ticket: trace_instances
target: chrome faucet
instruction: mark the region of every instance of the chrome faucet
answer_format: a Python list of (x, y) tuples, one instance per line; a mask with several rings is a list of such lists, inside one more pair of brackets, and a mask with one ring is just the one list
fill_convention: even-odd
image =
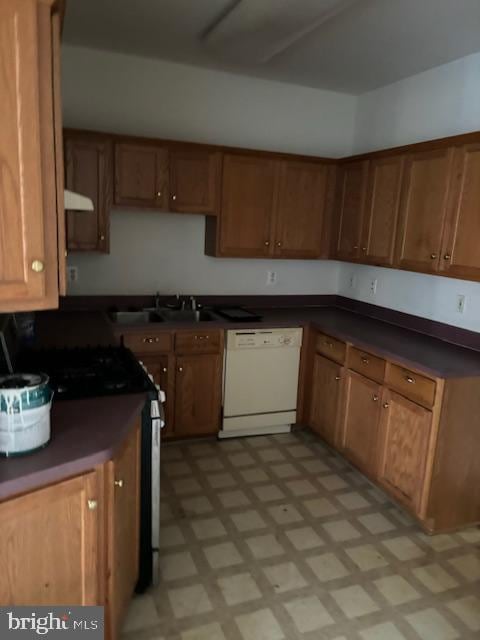
[(160, 308), (160, 293), (157, 291), (155, 295), (155, 309), (157, 312)]

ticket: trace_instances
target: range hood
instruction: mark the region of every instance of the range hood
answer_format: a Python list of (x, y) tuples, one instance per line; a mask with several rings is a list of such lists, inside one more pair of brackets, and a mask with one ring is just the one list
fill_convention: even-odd
[(83, 211), (94, 211), (94, 206), (93, 202), (90, 198), (69, 190), (65, 189), (64, 192), (64, 210)]

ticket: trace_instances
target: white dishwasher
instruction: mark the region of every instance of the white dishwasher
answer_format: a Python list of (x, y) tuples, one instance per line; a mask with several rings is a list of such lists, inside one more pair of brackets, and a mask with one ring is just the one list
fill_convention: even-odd
[(219, 433), (220, 438), (251, 435), (282, 433), (290, 431), (291, 426), (296, 420), (300, 352), (302, 340), (302, 328), (285, 328), (284, 329), (234, 330), (227, 331), (225, 358), (222, 428)]

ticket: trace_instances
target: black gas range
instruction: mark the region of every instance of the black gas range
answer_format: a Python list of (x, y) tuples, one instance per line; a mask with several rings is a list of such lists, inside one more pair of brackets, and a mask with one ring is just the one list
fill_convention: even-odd
[(49, 376), (55, 400), (65, 400), (101, 396), (128, 394), (155, 391), (155, 387), (143, 368), (129, 349), (122, 346), (94, 346), (78, 348), (56, 348), (32, 350), (26, 350), (20, 353), (16, 362), (16, 371), (43, 372)]
[(165, 398), (163, 392), (154, 384), (153, 380), (131, 351), (123, 346), (95, 346), (76, 348), (57, 348), (26, 350), (19, 353), (15, 361), (15, 370), (32, 373), (43, 372), (50, 377), (49, 383), (54, 393), (53, 402), (87, 398), (128, 394), (145, 393), (146, 400), (142, 413), (141, 446), (141, 487), (139, 573), (136, 591), (143, 592), (150, 584), (158, 582), (159, 568), (160, 478), (160, 430), (164, 424), (163, 403)]

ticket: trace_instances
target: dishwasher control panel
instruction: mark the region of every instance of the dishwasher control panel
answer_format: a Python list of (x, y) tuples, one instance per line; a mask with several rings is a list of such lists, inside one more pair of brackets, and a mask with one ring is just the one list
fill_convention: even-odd
[(302, 341), (302, 328), (287, 328), (285, 329), (240, 330), (231, 330), (227, 332), (227, 349), (270, 348), (293, 347), (300, 348)]

